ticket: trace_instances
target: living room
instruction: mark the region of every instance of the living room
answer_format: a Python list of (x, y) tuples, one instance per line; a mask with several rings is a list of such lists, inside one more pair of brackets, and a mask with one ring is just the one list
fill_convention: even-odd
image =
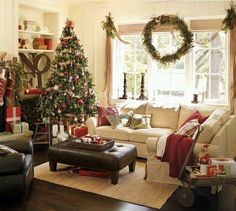
[[(234, 139), (236, 123), (235, 113), (236, 84), (235, 73), (235, 29), (236, 7), (233, 1), (227, 0), (129, 0), (1, 0), (0, 15), (0, 25), (2, 29), (0, 51), (0, 124), (0, 146), (8, 146), (8, 154), (1, 148), (0, 162), (1, 202), (0, 210), (172, 210), (235, 210), (236, 186), (235, 164), (236, 146)], [(183, 135), (188, 151), (178, 151), (182, 166), (175, 169), (177, 161), (172, 157), (174, 168), (164, 161), (163, 147), (161, 143), (169, 141), (172, 134)], [(197, 179), (197, 183), (184, 182), (185, 168), (191, 160), (194, 164), (201, 162), (201, 156), (209, 160), (208, 164), (200, 165), (192, 173)], [(76, 137), (73, 143), (65, 144), (71, 136)], [(211, 175), (210, 170), (215, 166), (215, 175)], [(85, 146), (84, 142), (88, 143), (89, 149), (79, 148)], [(91, 144), (96, 143), (95, 149), (91, 149)], [(228, 162), (227, 168), (221, 163)], [(23, 180), (19, 171), (23, 171)], [(205, 178), (203, 186), (201, 178)]]

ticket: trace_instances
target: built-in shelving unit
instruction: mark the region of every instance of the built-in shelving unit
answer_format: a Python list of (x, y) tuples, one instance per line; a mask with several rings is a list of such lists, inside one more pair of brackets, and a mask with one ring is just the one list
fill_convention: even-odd
[(51, 33), (40, 32), (36, 31), (22, 30), (18, 30), (19, 33), (33, 34), (38, 35), (52, 36), (54, 35)]
[(24, 53), (24, 52), (27, 53), (53, 53), (54, 51), (53, 50), (49, 50), (37, 49), (18, 49), (19, 52)]

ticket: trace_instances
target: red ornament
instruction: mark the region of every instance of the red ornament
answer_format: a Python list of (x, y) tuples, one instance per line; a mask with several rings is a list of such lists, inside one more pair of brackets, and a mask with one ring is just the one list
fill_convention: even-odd
[(66, 70), (64, 73), (65, 78), (66, 76), (67, 78), (69, 74)]
[(67, 107), (65, 103), (63, 103), (62, 106), (63, 109), (66, 109)]
[(78, 99), (77, 102), (80, 106), (81, 105), (84, 103), (82, 99)]

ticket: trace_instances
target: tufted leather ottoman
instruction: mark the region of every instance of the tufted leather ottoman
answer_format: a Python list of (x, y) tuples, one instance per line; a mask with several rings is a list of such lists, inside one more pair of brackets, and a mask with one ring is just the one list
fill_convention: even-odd
[(110, 172), (111, 178), (111, 184), (117, 184), (119, 176), (119, 171), (128, 165), (129, 165), (129, 171), (132, 172), (135, 170), (135, 164), (137, 155), (137, 151), (135, 146), (130, 144), (115, 144), (112, 148), (102, 151), (95, 151), (76, 148), (70, 146), (70, 140), (68, 140), (54, 145), (49, 147), (49, 163), (51, 171), (56, 171), (57, 162), (65, 164), (71, 165), (88, 168), (95, 170), (99, 170), (106, 171)]

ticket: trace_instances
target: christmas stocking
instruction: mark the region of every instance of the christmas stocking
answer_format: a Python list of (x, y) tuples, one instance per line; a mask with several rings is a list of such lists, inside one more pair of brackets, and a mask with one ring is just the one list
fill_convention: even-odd
[(5, 95), (7, 98), (11, 98), (11, 96), (13, 89), (15, 81), (14, 79), (14, 75), (11, 70), (10, 72), (9, 70), (9, 76), (7, 82), (6, 92)]
[(0, 75), (0, 106), (3, 106), (4, 102), (3, 98), (5, 93), (6, 83), (6, 79), (5, 74), (6, 70), (4, 69), (2, 69), (2, 73)]

